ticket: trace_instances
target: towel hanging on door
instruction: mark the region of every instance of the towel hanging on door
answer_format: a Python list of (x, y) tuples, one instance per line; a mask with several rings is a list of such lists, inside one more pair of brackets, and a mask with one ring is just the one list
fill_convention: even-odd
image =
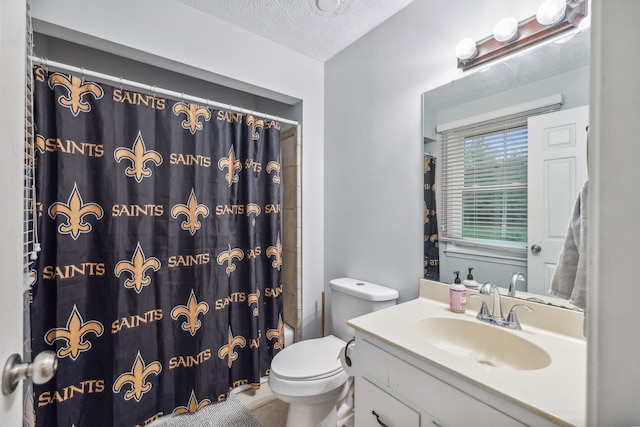
[(587, 225), (588, 181), (585, 181), (574, 205), (563, 247), (560, 253), (557, 266), (552, 277), (550, 294), (566, 299), (578, 307), (584, 309), (586, 304), (586, 277), (587, 255)]

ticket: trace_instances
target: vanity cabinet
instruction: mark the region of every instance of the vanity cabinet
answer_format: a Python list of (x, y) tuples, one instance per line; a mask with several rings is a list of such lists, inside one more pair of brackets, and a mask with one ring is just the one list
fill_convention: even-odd
[(385, 424), (389, 426), (420, 427), (420, 413), (370, 382), (364, 378), (358, 383), (357, 400), (361, 415), (362, 422), (356, 420), (356, 425), (380, 425)]
[(408, 353), (382, 342), (367, 334), (356, 331), (356, 347), (355, 427), (368, 427), (380, 425), (386, 425), (390, 427), (454, 427), (470, 425), (499, 427), (504, 426), (553, 426), (550, 421), (485, 390)]

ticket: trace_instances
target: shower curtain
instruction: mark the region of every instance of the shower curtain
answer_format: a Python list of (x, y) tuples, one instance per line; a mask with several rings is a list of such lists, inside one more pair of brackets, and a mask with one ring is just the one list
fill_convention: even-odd
[(253, 116), (215, 110), (182, 100), (175, 101), (87, 80), (83, 77), (34, 67), (34, 100), (38, 228), (42, 250), (35, 264), (36, 281), (30, 302), (31, 346), (34, 354), (50, 349), (56, 352), (60, 362), (55, 378), (46, 384), (33, 386), (36, 426), (66, 427), (143, 426), (164, 415), (194, 411), (225, 398), (233, 387), (245, 384), (259, 385), (260, 376), (267, 375), (272, 358), (283, 347), (280, 200), (280, 124)]
[(436, 170), (436, 157), (426, 154), (424, 156), (424, 278), (436, 281), (440, 280), (439, 267), (439, 250), (436, 203), (436, 186), (435, 182)]

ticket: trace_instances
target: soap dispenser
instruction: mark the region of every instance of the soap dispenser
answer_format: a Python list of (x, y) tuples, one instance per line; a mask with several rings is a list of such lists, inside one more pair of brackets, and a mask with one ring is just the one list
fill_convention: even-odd
[(460, 271), (455, 271), (454, 273), (456, 276), (454, 283), (451, 284), (449, 292), (450, 300), (450, 311), (458, 313), (465, 313), (466, 309), (466, 288), (461, 282), (459, 275)]
[(466, 279), (462, 282), (463, 284), (467, 289), (478, 290), (478, 282), (474, 280), (472, 273), (473, 268), (468, 268), (469, 272)]

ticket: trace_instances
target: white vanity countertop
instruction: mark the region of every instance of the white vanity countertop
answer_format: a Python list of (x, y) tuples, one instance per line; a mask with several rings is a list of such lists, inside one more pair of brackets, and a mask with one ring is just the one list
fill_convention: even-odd
[[(469, 297), (466, 314), (451, 313), (448, 304), (448, 286), (434, 282), (421, 281), (420, 298), (353, 319), (348, 322), (350, 326), (427, 362), (463, 378), (468, 381), (545, 418), (559, 425), (584, 426), (586, 421), (586, 341), (582, 336), (583, 315), (579, 312), (502, 297), (503, 312), (507, 313), (510, 306), (516, 303), (526, 303), (534, 308), (534, 313), (518, 312), (523, 331), (504, 330), (526, 339), (544, 349), (551, 358), (551, 363), (545, 368), (534, 370), (519, 370), (487, 366), (466, 358), (459, 358), (429, 343), (425, 337), (420, 335), (415, 327), (416, 321), (429, 317), (456, 317), (474, 321), (480, 302)], [(491, 299), (487, 297), (489, 311), (492, 307)]]

